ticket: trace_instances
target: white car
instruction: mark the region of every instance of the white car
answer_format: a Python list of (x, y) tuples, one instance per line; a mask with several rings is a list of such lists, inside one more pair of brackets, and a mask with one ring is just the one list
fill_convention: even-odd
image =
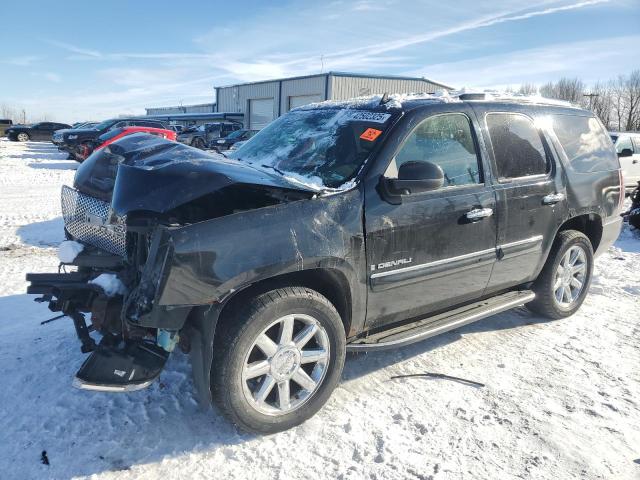
[(628, 190), (635, 188), (640, 180), (640, 132), (610, 132), (610, 135), (615, 145), (618, 155), (622, 171), (625, 187)]

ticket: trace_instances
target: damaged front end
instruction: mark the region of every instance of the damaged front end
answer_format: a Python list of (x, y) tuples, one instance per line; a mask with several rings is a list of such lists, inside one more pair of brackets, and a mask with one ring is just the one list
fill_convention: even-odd
[[(199, 289), (198, 285), (180, 285), (165, 289), (168, 275), (181, 277), (181, 266), (174, 258), (174, 241), (187, 226), (222, 216), (302, 198), (310, 198), (314, 193), (295, 188), (271, 175), (223, 158), (214, 158), (201, 151), (144, 134), (129, 136), (91, 155), (77, 170), (73, 188), (65, 186), (62, 190), (62, 209), (67, 240), (80, 244), (79, 253), (71, 259), (61, 254), (59, 273), (29, 273), (27, 293), (41, 295), (35, 301), (48, 303), (49, 309), (72, 319), (83, 353), (91, 353), (77, 373), (74, 385), (83, 389), (107, 391), (131, 391), (147, 387), (159, 376), (170, 354), (179, 342), (183, 350), (188, 350), (188, 335), (182, 335), (188, 318), (196, 308), (217, 303), (212, 291), (204, 295), (184, 294), (180, 289)], [(90, 334), (93, 330), (102, 336), (98, 344)]]
[[(160, 323), (182, 325), (189, 310), (185, 308), (176, 308), (169, 313), (169, 323), (165, 317), (165, 309), (156, 307), (156, 293), (161, 281), (162, 259), (169, 252), (164, 229), (157, 228), (151, 234), (148, 247), (124, 257), (94, 246), (85, 238), (84, 248), (76, 257), (61, 264), (59, 273), (31, 273), (26, 276), (30, 284), (26, 293), (42, 295), (36, 301), (48, 303), (49, 309), (72, 319), (83, 353), (91, 353), (75, 376), (74, 385), (82, 389), (109, 391), (130, 391), (145, 388), (157, 378), (179, 339), (178, 328), (170, 330), (159, 328)], [(98, 345), (89, 333), (98, 332), (102, 337)], [(73, 223), (67, 223), (67, 230), (73, 230)], [(109, 232), (100, 241), (108, 242)], [(100, 243), (96, 235), (92, 243)], [(118, 249), (114, 242), (111, 250)], [(87, 325), (87, 315), (91, 321)]]

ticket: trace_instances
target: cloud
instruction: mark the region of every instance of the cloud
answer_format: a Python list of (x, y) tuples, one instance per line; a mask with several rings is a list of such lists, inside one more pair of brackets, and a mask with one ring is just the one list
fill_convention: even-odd
[(60, 75), (57, 74), (52, 72), (47, 72), (43, 74), (43, 76), (44, 78), (52, 82), (58, 83), (61, 82), (62, 79), (61, 79)]
[(418, 69), (405, 72), (408, 76), (425, 76), (429, 78), (446, 78), (448, 83), (461, 87), (465, 86), (486, 88), (511, 86), (527, 83), (541, 84), (561, 76), (578, 77), (588, 83), (608, 79), (618, 73), (628, 73), (620, 70), (621, 65), (628, 64), (627, 59), (632, 58), (640, 39), (640, 34), (603, 39), (555, 44), (543, 47), (516, 50), (506, 53), (485, 56), (459, 61), (428, 65)]
[(63, 49), (80, 56), (98, 58), (103, 57), (102, 53), (96, 50), (88, 49), (64, 42), (59, 41), (50, 39), (44, 39), (44, 41), (52, 45)]
[(0, 61), (0, 63), (9, 64), (9, 65), (26, 67), (30, 66), (36, 62), (40, 59), (40, 57), (31, 55), (32, 56), (25, 56), (9, 58), (4, 60)]

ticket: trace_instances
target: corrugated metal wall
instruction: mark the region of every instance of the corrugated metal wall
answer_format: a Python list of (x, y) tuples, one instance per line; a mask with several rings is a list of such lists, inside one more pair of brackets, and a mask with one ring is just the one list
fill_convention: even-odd
[(330, 76), (329, 98), (333, 100), (345, 100), (360, 96), (388, 93), (433, 93), (444, 88), (424, 80), (393, 79), (389, 78), (361, 77), (337, 76)]
[(421, 79), (383, 78), (361, 76), (335, 75), (328, 73), (313, 76), (223, 87), (217, 88), (217, 112), (236, 112), (245, 114), (245, 123), (249, 122), (249, 100), (273, 98), (273, 119), (289, 111), (289, 98), (293, 96), (310, 95), (318, 95), (323, 100), (329, 99), (342, 100), (365, 95), (380, 94), (385, 92), (394, 93), (434, 93), (444, 87)]
[(281, 115), (289, 111), (289, 97), (293, 96), (312, 95), (319, 95), (321, 100), (326, 100), (325, 93), (326, 75), (317, 75), (319, 76), (290, 80), (284, 80), (282, 83), (282, 92), (280, 102), (280, 107)]
[[(254, 99), (271, 98), (277, 100), (279, 89), (279, 81), (267, 82), (226, 87), (222, 87), (218, 89), (218, 112), (234, 112), (245, 113), (248, 106), (248, 99)], [(278, 116), (277, 107), (277, 101), (274, 102), (274, 118)]]

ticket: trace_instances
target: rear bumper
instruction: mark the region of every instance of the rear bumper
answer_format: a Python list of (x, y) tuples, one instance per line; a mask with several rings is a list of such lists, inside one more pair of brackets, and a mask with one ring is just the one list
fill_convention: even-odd
[(594, 256), (598, 256), (610, 248), (617, 239), (621, 231), (623, 223), (623, 218), (619, 216), (608, 217), (603, 224), (602, 238), (595, 252)]

